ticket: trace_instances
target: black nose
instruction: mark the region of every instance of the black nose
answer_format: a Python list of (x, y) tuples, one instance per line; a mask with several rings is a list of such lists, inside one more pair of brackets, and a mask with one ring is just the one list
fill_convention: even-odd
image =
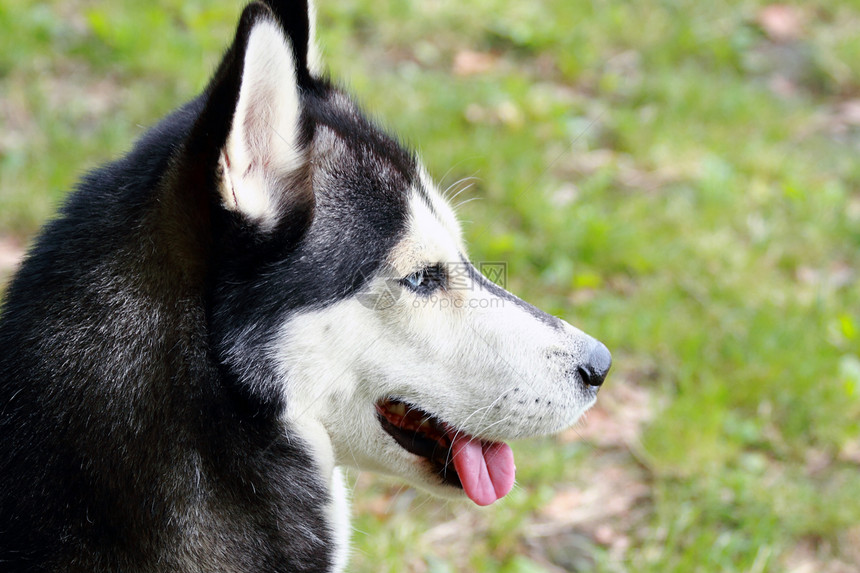
[(611, 354), (604, 344), (598, 342), (592, 350), (585, 364), (579, 366), (577, 370), (583, 382), (588, 385), (598, 387), (602, 385), (610, 369), (612, 361)]

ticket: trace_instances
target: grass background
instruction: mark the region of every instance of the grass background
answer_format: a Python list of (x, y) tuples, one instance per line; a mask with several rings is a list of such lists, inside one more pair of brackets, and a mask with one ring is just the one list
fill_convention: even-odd
[[(353, 572), (755, 571), (836, 572), (860, 570), (860, 166), (860, 4), (854, 0), (811, 0), (781, 5), (749, 0), (534, 1), (462, 0), (320, 0), (319, 32), (330, 69), (384, 122), (416, 146), (443, 188), (471, 176), (460, 211), (475, 260), (508, 262), (508, 288), (602, 339), (614, 351), (615, 365), (597, 407), (582, 426), (558, 437), (515, 444), (519, 484), (509, 498), (488, 509), (441, 502), (369, 475), (352, 475), (355, 503)], [(0, 232), (6, 245), (26, 244), (82, 172), (123, 153), (146, 127), (201, 89), (230, 38), (241, 7), (238, 2), (189, 0), (99, 2), (0, 0)]]

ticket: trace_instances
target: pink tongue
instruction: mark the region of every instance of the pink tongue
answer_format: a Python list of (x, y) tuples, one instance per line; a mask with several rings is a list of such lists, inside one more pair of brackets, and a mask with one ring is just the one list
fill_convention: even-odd
[(514, 483), (515, 469), (513, 453), (510, 447), (504, 443), (486, 442), (467, 436), (460, 435), (453, 438), (451, 453), (454, 465), (466, 495), (479, 506), (489, 505), (506, 495), (511, 489)]

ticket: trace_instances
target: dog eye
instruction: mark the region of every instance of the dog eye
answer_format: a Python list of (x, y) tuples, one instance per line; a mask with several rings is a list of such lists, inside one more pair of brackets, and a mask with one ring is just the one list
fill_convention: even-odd
[(405, 277), (400, 281), (403, 285), (420, 294), (428, 294), (440, 288), (444, 288), (447, 282), (447, 278), (444, 270), (440, 264), (428, 266)]
[(404, 278), (403, 280), (406, 284), (414, 289), (420, 288), (424, 282), (424, 270), (422, 270), (411, 274)]

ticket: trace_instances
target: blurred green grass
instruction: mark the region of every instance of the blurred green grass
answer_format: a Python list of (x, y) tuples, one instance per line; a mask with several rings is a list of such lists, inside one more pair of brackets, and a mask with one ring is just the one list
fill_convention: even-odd
[[(860, 5), (850, 0), (793, 2), (778, 8), (754, 1), (645, 0), (638, 2), (455, 0), (320, 0), (319, 32), (330, 69), (385, 123), (416, 147), (443, 187), (474, 176), (460, 209), (474, 260), (507, 261), (510, 289), (600, 338), (614, 351), (615, 367), (599, 401), (619, 406), (608, 418), (629, 416), (628, 391), (644, 397), (645, 422), (626, 438), (607, 444), (585, 424), (582, 438), (549, 439), (516, 445), (519, 485), (509, 498), (486, 511), (438, 502), (366, 475), (354, 476), (356, 513), (352, 571), (791, 571), (810, 563), (815, 571), (849, 571), (860, 558), (860, 161)], [(231, 37), (240, 6), (226, 1), (91, 2), (0, 0), (0, 233), (24, 239), (32, 236), (83, 172), (122, 153), (152, 123), (201, 89)], [(626, 494), (609, 488), (604, 499), (587, 499), (599, 482), (643, 488), (622, 511), (591, 518), (579, 514)]]

